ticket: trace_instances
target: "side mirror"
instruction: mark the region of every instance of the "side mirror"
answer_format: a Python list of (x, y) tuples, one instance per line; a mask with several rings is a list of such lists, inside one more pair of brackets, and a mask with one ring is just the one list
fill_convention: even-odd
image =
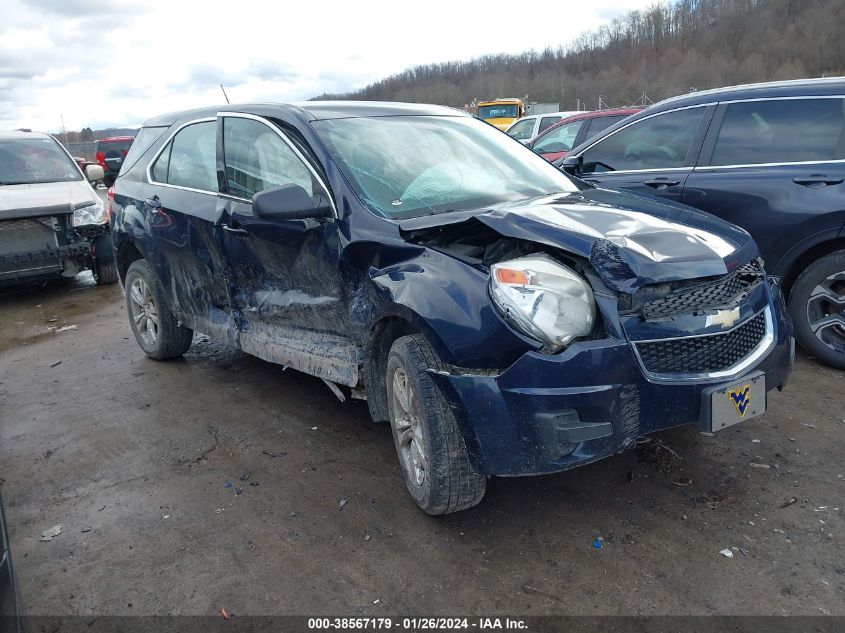
[(579, 176), (582, 174), (583, 160), (582, 156), (575, 156), (567, 155), (563, 160), (560, 166), (565, 173), (575, 176)]
[(268, 220), (290, 220), (314, 218), (327, 218), (332, 217), (332, 209), (325, 195), (309, 196), (304, 188), (295, 184), (288, 184), (283, 186), (262, 191), (254, 195), (252, 203), (252, 210), (256, 217)]
[(89, 182), (95, 182), (103, 179), (105, 174), (103, 168), (99, 165), (94, 164), (85, 166), (85, 176)]

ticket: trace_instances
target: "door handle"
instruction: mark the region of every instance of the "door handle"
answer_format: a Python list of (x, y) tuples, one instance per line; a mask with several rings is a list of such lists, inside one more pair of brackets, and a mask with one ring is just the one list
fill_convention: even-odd
[(223, 230), (236, 235), (246, 235), (249, 233), (245, 229), (233, 227), (227, 224), (222, 224), (221, 226)]
[(807, 177), (797, 177), (793, 179), (794, 183), (804, 186), (812, 187), (814, 186), (818, 187), (839, 184), (845, 180), (845, 177), (835, 178), (837, 177), (829, 177), (824, 174), (812, 174)]
[(642, 183), (648, 186), (660, 190), (668, 188), (669, 186), (673, 186), (677, 185), (681, 182), (677, 180), (671, 180), (667, 178), (656, 178), (651, 180), (646, 180)]

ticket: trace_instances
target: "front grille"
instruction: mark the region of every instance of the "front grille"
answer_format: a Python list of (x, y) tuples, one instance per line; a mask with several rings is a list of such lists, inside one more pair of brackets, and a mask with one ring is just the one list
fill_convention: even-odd
[(661, 298), (650, 301), (643, 305), (641, 311), (642, 317), (647, 321), (659, 321), (686, 314), (699, 314), (709, 310), (735, 306), (739, 297), (748, 293), (759, 283), (763, 282), (763, 270), (758, 260), (752, 260), (728, 275), (716, 281), (686, 289), (677, 290)]
[(51, 216), (46, 218), (20, 219), (0, 221), (0, 256), (29, 251), (51, 251), (58, 247), (57, 234), (54, 229), (55, 221)]
[(762, 312), (729, 332), (704, 336), (637, 343), (635, 345), (645, 369), (652, 374), (696, 374), (722, 371), (730, 369), (751, 353), (763, 339), (766, 334), (766, 315)]

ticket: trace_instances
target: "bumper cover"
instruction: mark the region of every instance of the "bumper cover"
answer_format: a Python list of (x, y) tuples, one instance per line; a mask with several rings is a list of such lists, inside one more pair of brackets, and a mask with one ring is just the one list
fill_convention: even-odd
[(704, 395), (714, 387), (735, 383), (753, 372), (765, 372), (767, 389), (782, 388), (790, 378), (794, 357), (794, 341), (792, 328), (781, 293), (774, 288), (770, 297), (773, 342), (766, 353), (734, 375), (705, 380), (655, 380), (647, 377), (629, 341), (612, 338), (580, 342), (555, 355), (528, 352), (499, 376), (434, 373), (433, 378), (450, 402), (462, 431), (470, 458), (476, 471), (489, 475), (508, 476), (552, 473), (588, 463), (620, 451), (632, 445), (638, 436), (686, 424), (695, 424), (702, 430), (710, 430)]

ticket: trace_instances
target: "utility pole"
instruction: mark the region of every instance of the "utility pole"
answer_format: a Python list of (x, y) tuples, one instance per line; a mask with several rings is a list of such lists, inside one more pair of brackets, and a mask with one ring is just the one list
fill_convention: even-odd
[(65, 148), (69, 150), (68, 142), (67, 133), (65, 125), (63, 118), (63, 114), (60, 113), (60, 116), (62, 127), (64, 139)]

